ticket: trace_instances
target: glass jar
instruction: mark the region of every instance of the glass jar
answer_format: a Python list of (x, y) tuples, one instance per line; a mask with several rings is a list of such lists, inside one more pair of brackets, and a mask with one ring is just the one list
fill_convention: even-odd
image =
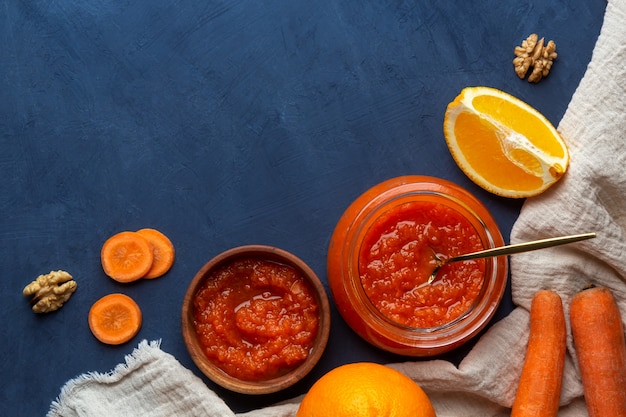
[[(505, 245), (495, 221), (487, 209), (471, 194), (454, 183), (433, 177), (421, 176), (403, 176), (388, 180), (373, 187), (360, 196), (349, 206), (340, 219), (330, 240), (327, 264), (328, 280), (333, 299), (342, 317), (357, 334), (376, 347), (398, 354), (412, 356), (430, 356), (446, 352), (463, 344), (483, 329), (495, 313), (505, 289), (508, 270), (508, 259), (504, 256), (480, 259), (480, 286), (468, 306), (457, 316), (445, 321), (426, 326), (407, 324), (386, 313), (374, 303), (364, 287), (363, 276), (367, 268), (362, 258), (370, 246), (363, 244), (366, 240), (371, 243), (372, 230), (380, 231), (379, 223), (400, 210), (411, 212), (411, 208), (422, 203), (443, 213), (455, 214), (472, 232), (472, 238), (479, 241), (477, 250)], [(406, 289), (394, 289), (391, 294), (415, 291), (411, 284)], [(445, 239), (463, 241), (464, 237), (452, 236)], [(428, 262), (434, 267), (433, 257), (423, 250), (421, 254), (432, 257)], [(463, 285), (455, 284), (456, 292), (464, 291)], [(420, 311), (421, 306), (415, 305), (415, 312)], [(400, 286), (407, 286), (407, 282), (400, 282)], [(449, 268), (461, 262), (448, 264)], [(448, 285), (438, 281), (435, 285)], [(428, 224), (418, 230), (429, 228)], [(387, 305), (396, 302), (387, 300)], [(445, 294), (450, 292), (442, 288)]]

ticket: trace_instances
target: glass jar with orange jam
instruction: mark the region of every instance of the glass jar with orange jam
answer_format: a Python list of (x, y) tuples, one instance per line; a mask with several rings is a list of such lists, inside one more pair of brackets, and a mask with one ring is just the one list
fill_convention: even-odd
[(412, 356), (430, 356), (443, 353), (461, 345), (484, 328), (495, 312), (504, 292), (508, 270), (507, 257), (501, 257), (451, 263), (441, 268), (435, 281), (430, 285), (421, 286), (428, 278), (435, 266), (435, 255), (443, 259), (505, 244), (495, 221), (486, 208), (471, 194), (457, 185), (445, 180), (423, 176), (403, 176), (386, 181), (371, 188), (354, 201), (339, 220), (330, 241), (327, 264), (329, 285), (340, 314), (356, 333), (373, 345), (390, 352)]

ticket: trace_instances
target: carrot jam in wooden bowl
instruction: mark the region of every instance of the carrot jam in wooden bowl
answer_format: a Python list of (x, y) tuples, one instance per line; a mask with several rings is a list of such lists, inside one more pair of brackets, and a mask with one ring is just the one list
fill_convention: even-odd
[(251, 245), (234, 248), (224, 252), (207, 263), (196, 275), (189, 286), (183, 304), (182, 319), (183, 335), (191, 357), (203, 373), (215, 382), (231, 390), (248, 394), (262, 394), (274, 392), (290, 386), (306, 375), (318, 361), (327, 343), (330, 325), (330, 306), (323, 286), (313, 271), (302, 261), (290, 253), (269, 246)]
[(441, 268), (436, 279), (431, 285), (421, 287), (436, 266), (435, 254), (443, 259), (505, 244), (495, 221), (485, 207), (472, 195), (457, 185), (438, 178), (423, 176), (404, 176), (385, 181), (367, 190), (348, 207), (336, 225), (329, 244), (327, 266), (329, 285), (337, 308), (349, 326), (360, 336), (375, 346), (394, 353), (411, 356), (430, 356), (446, 352), (463, 344), (485, 327), (497, 309), (505, 289), (508, 270), (507, 257), (501, 257), (451, 263)]
[(283, 375), (304, 361), (313, 345), (319, 324), (317, 303), (314, 294), (302, 277), (292, 267), (263, 259), (243, 258), (232, 262), (213, 272), (196, 294), (194, 300), (195, 329), (206, 356), (228, 374), (242, 380), (255, 381), (274, 378)]

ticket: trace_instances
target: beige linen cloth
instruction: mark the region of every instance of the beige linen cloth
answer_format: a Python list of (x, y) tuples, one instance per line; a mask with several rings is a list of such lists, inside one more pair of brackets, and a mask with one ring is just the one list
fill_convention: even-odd
[[(576, 233), (597, 232), (598, 238), (580, 243), (514, 256), (511, 261), (513, 299), (517, 309), (486, 332), (458, 367), (446, 361), (436, 360), (389, 364), (418, 382), (430, 395), (439, 417), (509, 416), (527, 344), (529, 308), (533, 294), (540, 288), (554, 289), (561, 294), (567, 316), (572, 295), (590, 281), (609, 287), (617, 297), (621, 311), (626, 320), (626, 156), (626, 0), (609, 0), (602, 29), (587, 70), (558, 128), (568, 144), (571, 154), (570, 170), (562, 180), (542, 195), (527, 200), (511, 233), (511, 242)], [(162, 351), (158, 342), (143, 342), (126, 358), (126, 362), (107, 374), (86, 374), (66, 383), (47, 416), (196, 416), (223, 417), (235, 415), (217, 395), (172, 356)], [(579, 417), (587, 415), (570, 335), (562, 391), (560, 416)], [(294, 417), (299, 398), (287, 403), (238, 415), (248, 417)]]

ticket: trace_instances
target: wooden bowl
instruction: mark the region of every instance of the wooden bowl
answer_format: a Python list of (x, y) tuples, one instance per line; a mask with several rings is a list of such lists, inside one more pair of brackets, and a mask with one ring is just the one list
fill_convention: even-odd
[[(303, 378), (316, 364), (320, 358), (326, 346), (330, 328), (330, 308), (328, 298), (325, 290), (317, 275), (302, 260), (290, 253), (274, 247), (261, 245), (249, 245), (230, 249), (218, 255), (205, 264), (197, 273), (192, 280), (185, 294), (182, 307), (182, 333), (187, 348), (192, 359), (204, 375), (217, 384), (232, 391), (247, 394), (266, 394), (282, 390), (294, 384)], [(317, 303), (318, 324), (313, 343), (305, 360), (288, 372), (269, 379), (255, 380), (242, 379), (234, 377), (219, 367), (207, 357), (200, 343), (194, 320), (194, 298), (207, 279), (211, 277), (215, 271), (221, 269), (238, 260), (244, 259), (258, 259), (293, 268), (296, 272), (308, 285)]]

